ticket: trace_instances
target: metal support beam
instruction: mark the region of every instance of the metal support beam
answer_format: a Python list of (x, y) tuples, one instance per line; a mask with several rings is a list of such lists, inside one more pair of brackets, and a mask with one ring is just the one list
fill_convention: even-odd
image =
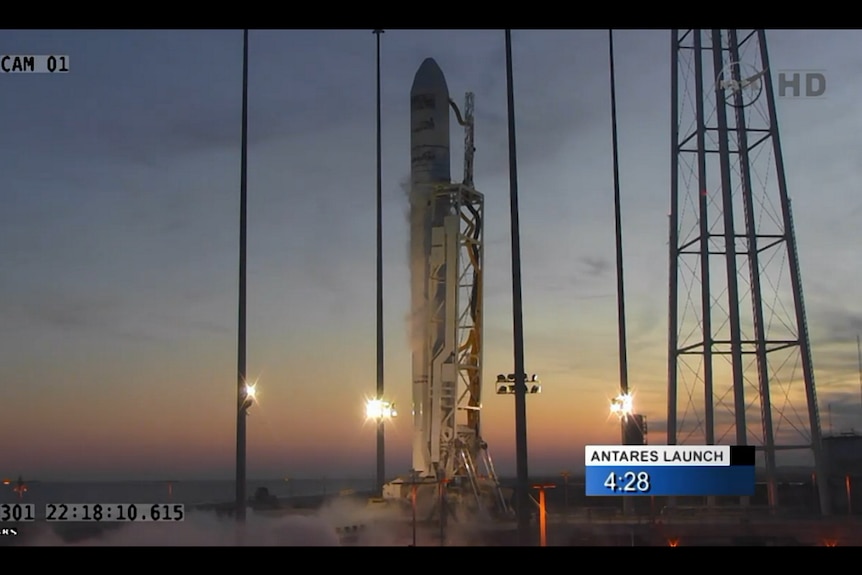
[(507, 86), (509, 163), (511, 238), (513, 306), (514, 360), (516, 378), (515, 409), (515, 429), (516, 451), (517, 486), (516, 490), (518, 531), (520, 545), (525, 546), (530, 544), (530, 504), (527, 443), (525, 362), (524, 355), (523, 316), (518, 196), (517, 152), (515, 122), (511, 30), (505, 29), (505, 40)]
[(761, 64), (766, 72), (764, 85), (776, 172), (778, 191), (781, 206), (793, 299), (805, 391), (808, 407), (811, 446), (814, 457), (816, 471), (821, 480), (818, 484), (822, 515), (827, 516), (832, 514), (830, 494), (825, 463), (822, 451), (822, 435), (810, 343), (806, 316), (795, 232), (793, 222), (791, 205), (787, 187), (786, 174), (778, 124), (774, 90), (767, 47), (765, 30), (759, 28), (757, 35), (760, 50)]

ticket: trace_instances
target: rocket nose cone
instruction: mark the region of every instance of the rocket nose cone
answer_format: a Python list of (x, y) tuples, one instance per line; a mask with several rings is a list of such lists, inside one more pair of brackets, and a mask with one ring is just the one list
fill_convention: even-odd
[(444, 75), (439, 66), (433, 58), (426, 58), (417, 70), (411, 90), (411, 93), (423, 93), (438, 92), (442, 91), (448, 95), (448, 89)]

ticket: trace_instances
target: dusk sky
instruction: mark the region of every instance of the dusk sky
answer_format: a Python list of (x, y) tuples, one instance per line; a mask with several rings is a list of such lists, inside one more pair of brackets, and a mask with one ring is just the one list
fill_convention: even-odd
[[(232, 477), (235, 423), (242, 31), (3, 31), (0, 54), (69, 54), (70, 73), (63, 75), (0, 75), (0, 176), (3, 204), (0, 214), (0, 383), (1, 474), (47, 479)], [(308, 31), (250, 32), (248, 377), (259, 380), (259, 402), (249, 416), (249, 477), (370, 476), (374, 473), (374, 425), (364, 423), (363, 400), (375, 391), (375, 42), (370, 30)], [(619, 428), (608, 416), (608, 401), (618, 386), (611, 149), (607, 30), (513, 31), (527, 372), (540, 374), (545, 393), (528, 397), (530, 472), (551, 473), (583, 466), (583, 445), (619, 442)], [(486, 195), (486, 306), (483, 432), (502, 474), (514, 472), (513, 397), (494, 395), (494, 376), (513, 371), (504, 37), (502, 31), (389, 31), (382, 38), (383, 167), (387, 394), (403, 415), (387, 427), (388, 474), (406, 473), (410, 465), (410, 381), (407, 199), (403, 185), (409, 174), (409, 92), (415, 71), (426, 56), (436, 58), (459, 105), (466, 90), (476, 94), (476, 187)], [(859, 31), (768, 31), (772, 70), (821, 70), (829, 81), (823, 98), (777, 101), (798, 242), (824, 431), (861, 428), (862, 408), (856, 364), (856, 336), (862, 329), (860, 245), (862, 241), (862, 122)], [(664, 444), (667, 377), (667, 218), (670, 202), (670, 33), (666, 30), (622, 30), (615, 35), (630, 367), (637, 410), (649, 417), (649, 443)], [(453, 178), (462, 174), (462, 132), (453, 122)]]

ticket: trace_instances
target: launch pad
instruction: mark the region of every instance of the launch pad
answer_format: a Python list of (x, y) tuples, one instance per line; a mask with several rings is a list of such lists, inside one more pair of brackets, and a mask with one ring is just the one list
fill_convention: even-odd
[[(413, 464), (409, 479), (399, 478), (383, 486), (383, 498), (411, 504), (418, 514), (443, 518), (467, 510), (484, 513), (509, 514), (509, 506), (480, 430), (483, 354), (483, 331), (484, 196), (473, 187), (474, 125), (474, 94), (466, 93), (464, 115), (450, 97), (444, 75), (434, 60), (427, 58), (417, 71), (411, 91), (411, 187), (410, 191), (411, 343), (413, 358)], [(449, 125), (451, 108), (465, 131), (463, 182), (451, 182)]]

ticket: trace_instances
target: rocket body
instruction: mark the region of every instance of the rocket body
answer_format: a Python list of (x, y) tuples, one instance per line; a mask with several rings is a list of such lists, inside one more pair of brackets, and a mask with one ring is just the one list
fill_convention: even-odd
[[(443, 479), (469, 478), (468, 482), (454, 487), (466, 494), (468, 486), (476, 499), (476, 505), (508, 513), (507, 499), (500, 488), (486, 445), (479, 435), (479, 415), (481, 408), (482, 355), (482, 290), (484, 198), (472, 187), (473, 93), (466, 93), (463, 117), (457, 114), (465, 133), (464, 182), (451, 182), (450, 149), (450, 95), (444, 75), (435, 61), (429, 58), (422, 63), (415, 75), (410, 95), (411, 103), (410, 259), (413, 428), (413, 476), (425, 486), (431, 509), (436, 506), (441, 495), (436, 484)], [(405, 497), (404, 482), (392, 483), (394, 497)], [(483, 462), (487, 476), (478, 475), (478, 465)]]
[(432, 476), (439, 461), (439, 441), (434, 440), (439, 415), (433, 403), (432, 353), (437, 343), (444, 340), (444, 325), (431, 325), (431, 311), (444, 303), (445, 289), (433, 289), (429, 284), (429, 263), (431, 255), (431, 228), (442, 224), (446, 206), (435, 206), (432, 202), (446, 202), (446, 199), (433, 200), (435, 186), (451, 184), (450, 155), (450, 99), (445, 77), (435, 61), (429, 57), (419, 66), (411, 90), (411, 139), (410, 238), (412, 386), (414, 427), (413, 448), (413, 469), (422, 476)]

